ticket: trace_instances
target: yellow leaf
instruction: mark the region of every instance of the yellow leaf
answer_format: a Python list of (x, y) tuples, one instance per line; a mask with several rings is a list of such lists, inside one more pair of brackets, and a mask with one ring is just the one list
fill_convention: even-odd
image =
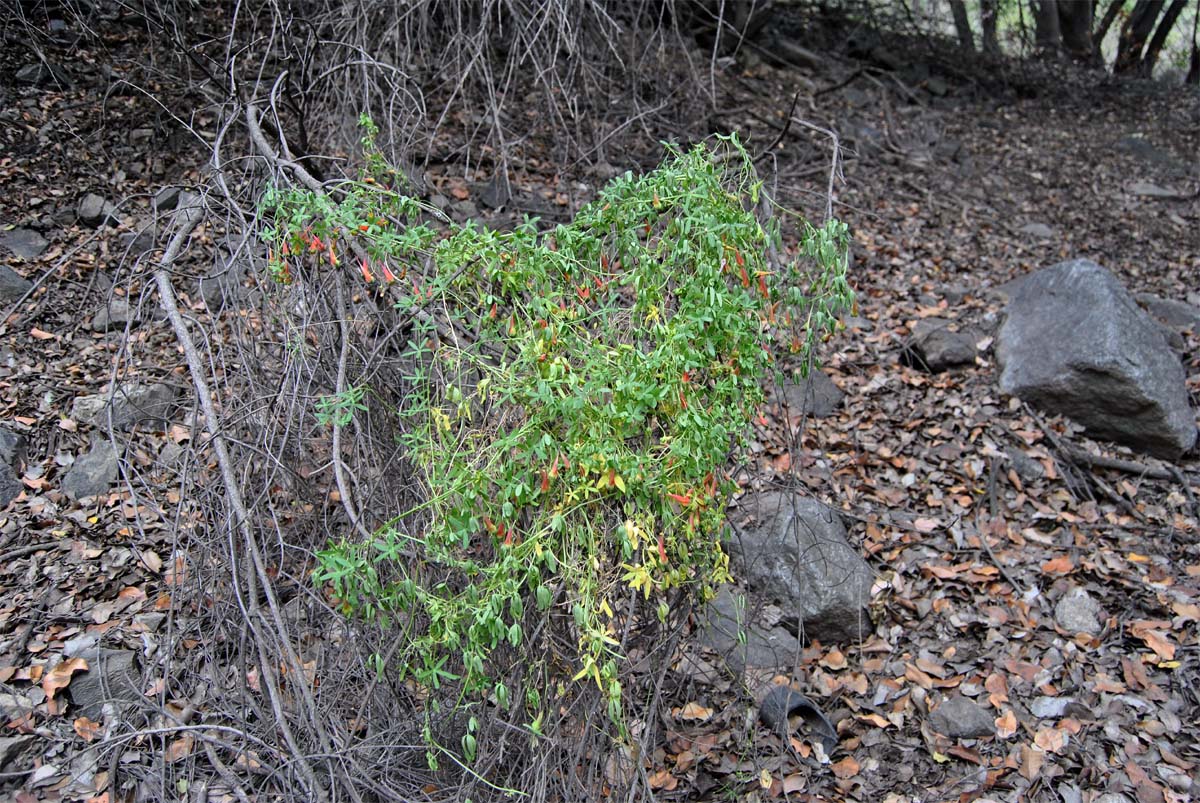
[(613, 481), (616, 487), (623, 493), (626, 491), (626, 487), (622, 477), (619, 475), (613, 475)]
[(945, 763), (950, 760), (948, 756), (939, 752), (934, 752), (933, 755), (934, 760), (938, 763)]
[(772, 784), (772, 777), (770, 771), (764, 768), (760, 773), (759, 780), (760, 786), (764, 789), (769, 789)]

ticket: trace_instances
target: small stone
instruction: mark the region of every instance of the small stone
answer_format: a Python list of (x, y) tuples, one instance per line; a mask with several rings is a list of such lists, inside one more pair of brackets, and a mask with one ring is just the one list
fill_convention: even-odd
[(5, 232), (0, 232), (0, 245), (22, 260), (33, 260), (38, 258), (50, 244), (40, 233), (32, 229), (18, 228)]
[(1022, 480), (1033, 481), (1044, 479), (1045, 475), (1045, 468), (1040, 462), (1030, 457), (1017, 448), (1011, 447), (1006, 449), (1005, 453), (1013, 469)]
[(1048, 225), (1041, 223), (1034, 222), (1023, 225), (1020, 229), (1021, 233), (1040, 239), (1052, 239), (1055, 235), (1054, 230)]
[(33, 734), (24, 735), (0, 737), (0, 770), (7, 772), (20, 770), (30, 766), (29, 761), (33, 758), (24, 754), (32, 752), (40, 737)]
[(65, 70), (60, 66), (39, 61), (34, 63), (28, 64), (18, 69), (14, 76), (16, 83), (28, 86), (48, 86), (53, 83), (67, 84), (67, 76)]
[(0, 465), (0, 509), (4, 508), (24, 491), (24, 485), (22, 484), (12, 468), (6, 465)]
[(73, 499), (77, 500), (97, 495), (106, 492), (117, 478), (119, 471), (117, 449), (111, 441), (101, 441), (94, 446), (91, 451), (76, 460), (72, 467), (63, 478), (61, 485), (63, 492)]
[(113, 214), (116, 210), (115, 205), (98, 194), (88, 193), (80, 201), (76, 209), (76, 216), (81, 223), (87, 226), (95, 228), (110, 222)]
[(808, 376), (797, 382), (788, 382), (774, 391), (775, 398), (782, 403), (789, 415), (810, 415), (817, 418), (824, 418), (833, 414), (843, 401), (845, 395), (831, 379), (821, 371), (813, 370)]
[(479, 216), (479, 210), (475, 203), (468, 199), (454, 202), (450, 208), (453, 217), (457, 218), (464, 221), (474, 219)]
[(25, 459), (26, 441), (25, 436), (0, 427), (0, 463), (17, 469)]
[(959, 366), (975, 365), (977, 351), (975, 335), (969, 332), (953, 331), (947, 322), (934, 319), (923, 319), (917, 323), (911, 340), (901, 354), (901, 359), (905, 364), (935, 373)]
[(6, 266), (0, 265), (0, 302), (8, 303), (15, 302), (26, 294), (32, 286), (30, 282)]
[(183, 188), (176, 186), (168, 186), (160, 189), (155, 195), (152, 204), (155, 211), (160, 212), (164, 212), (173, 210), (178, 207)]
[(153, 227), (146, 227), (134, 232), (121, 232), (119, 239), (122, 250), (137, 254), (141, 254), (154, 248), (156, 235)]
[(1057, 603), (1055, 609), (1055, 622), (1061, 630), (1072, 635), (1080, 633), (1095, 635), (1101, 632), (1103, 611), (1098, 603), (1083, 588), (1073, 587)]
[(175, 389), (169, 385), (158, 383), (144, 385), (136, 382), (121, 384), (114, 394), (94, 394), (76, 398), (72, 405), (70, 414), (77, 422), (104, 426), (108, 424), (110, 406), (112, 426), (119, 429), (128, 429), (138, 423), (146, 422), (161, 426), (169, 422), (175, 408)]
[(965, 739), (989, 737), (995, 734), (995, 725), (993, 717), (978, 705), (962, 696), (955, 696), (946, 700), (930, 714), (929, 722), (935, 731), (951, 738)]
[(143, 699), (141, 692), (141, 675), (134, 652), (126, 650), (100, 649), (86, 652), (81, 656), (88, 662), (88, 670), (75, 675), (66, 691), (81, 715), (101, 723), (105, 716), (105, 708), (109, 706), (119, 714)]
[(945, 288), (942, 294), (947, 304), (952, 307), (957, 306), (963, 302), (972, 292), (966, 287), (958, 285), (954, 285)]
[(136, 310), (132, 309), (126, 299), (119, 297), (114, 297), (104, 306), (100, 308), (94, 316), (91, 323), (91, 330), (101, 332), (117, 329), (122, 329), (129, 323), (139, 323), (141, 319), (137, 314)]

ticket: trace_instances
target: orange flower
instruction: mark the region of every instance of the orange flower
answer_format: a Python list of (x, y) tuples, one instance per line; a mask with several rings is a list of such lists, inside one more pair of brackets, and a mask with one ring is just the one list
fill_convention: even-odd
[(364, 257), (361, 262), (361, 270), (364, 280), (369, 283), (373, 282), (374, 278), (370, 270), (366, 259)]

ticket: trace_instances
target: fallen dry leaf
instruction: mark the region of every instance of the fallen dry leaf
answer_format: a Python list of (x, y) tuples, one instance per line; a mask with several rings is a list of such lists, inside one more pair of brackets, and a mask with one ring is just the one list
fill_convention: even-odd
[(91, 742), (100, 735), (102, 728), (101, 724), (85, 717), (80, 717), (73, 721), (73, 727), (76, 733), (87, 742)]
[(1001, 716), (995, 719), (995, 723), (997, 731), (997, 736), (1002, 739), (1006, 739), (1011, 738), (1016, 732), (1019, 725), (1014, 713), (1010, 710), (1006, 710)]
[(844, 780), (853, 777), (859, 773), (861, 769), (860, 765), (852, 755), (847, 757), (831, 765), (831, 769), (835, 776)]
[(62, 661), (47, 673), (42, 682), (42, 687), (48, 699), (52, 700), (57, 692), (68, 686), (74, 673), (88, 670), (88, 662), (82, 658), (76, 657)]
[(676, 712), (677, 715), (680, 719), (688, 721), (704, 721), (710, 719), (713, 714), (713, 709), (705, 707), (695, 702), (689, 702)]

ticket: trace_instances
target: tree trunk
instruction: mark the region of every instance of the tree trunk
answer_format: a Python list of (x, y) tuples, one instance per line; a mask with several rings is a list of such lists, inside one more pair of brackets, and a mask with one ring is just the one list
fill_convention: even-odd
[(982, 46), (985, 53), (992, 54), (998, 54), (1000, 50), (997, 33), (998, 9), (998, 0), (980, 0), (981, 32)]
[(1196, 85), (1200, 84), (1200, 40), (1198, 40), (1198, 31), (1200, 31), (1200, 9), (1198, 9), (1193, 21), (1192, 48), (1188, 73), (1185, 79), (1185, 83), (1191, 85)]
[(1092, 35), (1093, 46), (1094, 50), (1093, 57), (1096, 62), (1103, 63), (1102, 44), (1112, 24), (1124, 6), (1125, 0), (1111, 0), (1099, 24)]
[(1122, 26), (1117, 55), (1112, 71), (1117, 74), (1134, 72), (1139, 68), (1143, 49), (1154, 28), (1154, 24), (1162, 9), (1165, 0), (1138, 0), (1133, 12)]
[(1152, 77), (1154, 68), (1166, 39), (1172, 29), (1175, 25), (1186, 4), (1186, 0), (1174, 0), (1166, 11), (1147, 47), (1143, 56), (1140, 68), (1140, 74), (1147, 78)]
[(1073, 58), (1082, 61), (1090, 60), (1092, 53), (1091, 29), (1094, 15), (1094, 0), (1074, 0), (1074, 2), (1058, 2), (1059, 20), (1064, 47)]
[(975, 49), (973, 33), (964, 0), (949, 0), (955, 27), (960, 46), (964, 50), (973, 53)]
[(1038, 50), (1043, 51), (1058, 51), (1061, 44), (1061, 32), (1059, 24), (1058, 7), (1058, 0), (1031, 0), (1035, 21), (1035, 43)]

